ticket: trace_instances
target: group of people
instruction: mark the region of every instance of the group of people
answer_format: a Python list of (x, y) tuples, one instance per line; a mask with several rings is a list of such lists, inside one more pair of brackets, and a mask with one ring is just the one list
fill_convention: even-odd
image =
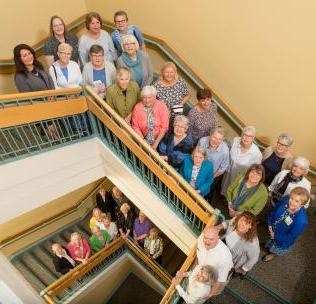
[[(91, 235), (88, 240), (78, 232), (73, 232), (70, 237), (70, 241), (65, 248), (58, 243), (52, 244), (52, 250), (54, 254), (53, 258), (53, 262), (56, 271), (62, 274), (66, 273), (80, 263), (87, 263), (92, 252), (97, 252), (104, 248), (108, 247), (113, 240), (120, 236), (124, 239), (129, 238), (133, 239), (144, 251), (151, 259), (160, 264), (163, 251), (163, 240), (159, 235), (159, 231), (149, 220), (143, 212), (132, 207), (125, 195), (116, 187), (113, 187), (111, 191), (107, 191), (101, 188), (96, 196), (96, 208), (93, 209), (92, 216), (89, 221), (89, 227), (91, 231)], [(135, 215), (137, 212), (138, 216)]]
[[(147, 52), (142, 33), (137, 27), (128, 24), (128, 16), (123, 10), (114, 14), (115, 29), (111, 35), (102, 29), (102, 19), (98, 13), (89, 13), (86, 18), (87, 31), (79, 39), (73, 34), (67, 31), (64, 21), (59, 16), (52, 16), (50, 24), (50, 38), (45, 45), (44, 50), (46, 62), (49, 67), (47, 72), (36, 58), (34, 50), (26, 44), (20, 44), (14, 48), (14, 58), (16, 65), (15, 83), (19, 91), (24, 92), (73, 87), (88, 83), (99, 96), (123, 118), (143, 140), (159, 153), (161, 157), (181, 175), (195, 191), (212, 203), (217, 194), (223, 195), (227, 201), (227, 205), (221, 208), (226, 209), (231, 219), (214, 228), (207, 230), (199, 240), (200, 247), (204, 245), (205, 257), (198, 257), (200, 269), (193, 270), (194, 280), (214, 281), (218, 283), (226, 282), (229, 270), (233, 264), (236, 273), (244, 273), (250, 270), (258, 259), (260, 251), (256, 227), (257, 219), (264, 208), (268, 209), (267, 228), (270, 237), (266, 245), (268, 252), (263, 261), (267, 262), (287, 252), (307, 226), (306, 209), (310, 202), (311, 182), (306, 178), (309, 168), (309, 162), (304, 156), (293, 157), (289, 150), (294, 141), (289, 134), (283, 133), (279, 135), (276, 145), (266, 148), (262, 153), (255, 143), (256, 128), (246, 125), (239, 137), (234, 138), (230, 145), (225, 139), (225, 129), (217, 124), (217, 106), (212, 100), (212, 92), (207, 89), (197, 89), (197, 102), (191, 109), (187, 104), (191, 97), (187, 83), (178, 74), (176, 66), (171, 62), (167, 62), (162, 66), (160, 78), (153, 83), (153, 71), (150, 57)], [(98, 209), (94, 210), (90, 225), (93, 235), (89, 241), (76, 233), (72, 235), (70, 245), (65, 249), (54, 243), (53, 247), (57, 257), (64, 255), (67, 266), (86, 261), (91, 252), (90, 246), (96, 251), (105, 246), (119, 233), (123, 238), (132, 237), (158, 262), (162, 252), (163, 245), (155, 227), (150, 230), (150, 225), (142, 211), (135, 220), (131, 208), (125, 199), (116, 198), (115, 189), (109, 194), (101, 192), (98, 201)], [(216, 279), (208, 265), (213, 258), (208, 258), (209, 250), (218, 244), (225, 249), (229, 258), (224, 272), (215, 265)], [(110, 209), (104, 209), (102, 202), (112, 199), (116, 202)], [(218, 239), (218, 230), (226, 230), (225, 239), (226, 245)], [(217, 294), (219, 289), (213, 288), (204, 288), (211, 294)], [(188, 274), (179, 273), (175, 281)], [(154, 246), (150, 238), (155, 240)]]

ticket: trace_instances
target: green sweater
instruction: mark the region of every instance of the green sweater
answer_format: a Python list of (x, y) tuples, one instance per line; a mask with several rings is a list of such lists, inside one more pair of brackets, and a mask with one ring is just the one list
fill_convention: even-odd
[[(261, 212), (265, 205), (267, 201), (268, 197), (268, 193), (266, 188), (264, 184), (260, 182), (259, 188), (242, 202), (237, 208), (237, 211), (248, 211), (255, 215), (257, 215)], [(244, 178), (244, 176), (238, 176), (228, 188), (226, 194), (226, 198), (228, 202), (232, 202), (237, 198), (239, 186)], [(242, 192), (243, 194), (245, 189), (244, 188)]]
[(100, 250), (104, 247), (106, 243), (110, 243), (111, 241), (111, 237), (107, 231), (103, 230), (101, 230), (101, 234), (105, 242), (104, 244), (96, 237), (98, 236), (93, 235), (89, 238), (89, 242), (93, 250), (96, 252)]
[(115, 84), (111, 86), (106, 89), (106, 101), (120, 116), (124, 118), (129, 115), (132, 111), (134, 106), (140, 98), (140, 91), (139, 87), (137, 83), (133, 81), (130, 81), (129, 85), (126, 92), (126, 96), (122, 91), (121, 88), (116, 84)]

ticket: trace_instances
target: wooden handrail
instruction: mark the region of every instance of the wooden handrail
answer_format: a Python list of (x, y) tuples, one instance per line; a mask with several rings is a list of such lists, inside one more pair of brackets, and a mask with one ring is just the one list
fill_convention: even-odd
[[(187, 272), (195, 260), (196, 256), (197, 241), (196, 243), (191, 250), (188, 256), (183, 264), (180, 269), (181, 272)], [(160, 303), (161, 304), (165, 304), (169, 303), (172, 297), (176, 290), (172, 284), (166, 292), (163, 298)], [(206, 228), (212, 226), (216, 223), (216, 216), (214, 215), (212, 215), (204, 230), (204, 232)]]
[(76, 88), (71, 88), (59, 89), (40, 91), (32, 92), (22, 93), (4, 94), (0, 95), (0, 102), (16, 100), (21, 100), (34, 99), (42, 97), (49, 97), (67, 95), (74, 94), (78, 94), (82, 91), (82, 87), (78, 87)]
[(132, 241), (131, 240), (127, 238), (125, 241), (129, 248), (131, 250), (141, 258), (150, 268), (162, 278), (167, 285), (170, 285), (171, 283), (171, 278), (169, 274), (168, 274), (159, 267), (152, 259), (147, 256), (141, 248)]
[[(94, 97), (94, 100), (91, 100), (90, 96), (87, 96), (88, 100), (88, 104), (89, 110), (99, 117), (98, 118), (102, 120), (102, 116), (100, 116), (100, 110), (93, 106), (94, 101), (109, 113), (111, 120), (116, 122), (119, 126), (119, 130), (124, 130), (126, 134), (136, 142), (138, 146), (142, 147), (142, 150), (148, 155), (162, 168), (175, 180), (180, 184), (184, 191), (189, 194), (192, 199), (198, 202), (200, 206), (201, 206), (211, 214), (213, 214), (214, 210), (212, 206), (187, 183), (168, 163), (164, 161), (158, 153), (148, 144), (126, 123), (124, 119), (119, 116), (109, 105), (96, 94), (93, 91), (91, 87), (87, 86), (86, 89), (89, 94)], [(108, 127), (110, 123), (107, 119), (106, 124)], [(162, 176), (160, 177), (163, 179), (165, 178)], [(191, 205), (192, 209), (195, 207)], [(184, 194), (179, 194), (182, 196)], [(205, 223), (209, 220), (207, 219)], [(122, 132), (122, 136), (124, 135)]]
[(81, 264), (77, 266), (66, 274), (61, 277), (43, 290), (42, 295), (47, 294), (50, 296), (56, 296), (65, 289), (70, 286), (77, 280), (84, 276), (88, 272), (98, 265), (101, 262), (112, 254), (117, 250), (124, 245), (124, 241), (122, 237), (119, 237), (110, 244), (109, 247), (102, 249), (90, 257), (87, 264)]
[(82, 199), (81, 201), (74, 205), (58, 213), (53, 216), (42, 219), (37, 223), (32, 225), (29, 227), (22, 230), (18, 233), (15, 234), (0, 241), (0, 248), (4, 247), (13, 241), (33, 232), (48, 225), (50, 223), (68, 215), (71, 213), (75, 212), (80, 208), (81, 208), (84, 203), (87, 199), (89, 197), (95, 193), (105, 181), (107, 179), (102, 179), (97, 185), (94, 190), (93, 190)]

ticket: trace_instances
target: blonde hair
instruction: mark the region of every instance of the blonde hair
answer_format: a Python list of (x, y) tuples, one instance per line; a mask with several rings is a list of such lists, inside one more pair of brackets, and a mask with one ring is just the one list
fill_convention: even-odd
[(122, 213), (124, 209), (125, 211), (127, 208), (127, 212), (130, 211), (131, 208), (130, 207), (128, 203), (123, 203), (120, 208), (120, 210)]
[(81, 236), (80, 233), (76, 232), (72, 232), (74, 233), (71, 233), (70, 238), (71, 243), (72, 243), (74, 238), (80, 238), (81, 240)]
[(302, 207), (303, 206), (306, 205), (309, 201), (310, 195), (307, 189), (306, 189), (302, 187), (297, 187), (293, 189), (292, 189), (290, 193), (290, 196), (295, 195), (300, 196), (302, 204), (301, 202)]
[(168, 67), (172, 68), (175, 74), (175, 80), (177, 80), (179, 78), (176, 65), (172, 62), (170, 61), (168, 61), (164, 63), (161, 69), (161, 79), (163, 79), (163, 74), (166, 68), (167, 69)]
[(67, 43), (60, 43), (58, 47), (58, 52), (64, 52), (68, 50), (69, 50), (71, 53), (73, 49), (71, 45)]

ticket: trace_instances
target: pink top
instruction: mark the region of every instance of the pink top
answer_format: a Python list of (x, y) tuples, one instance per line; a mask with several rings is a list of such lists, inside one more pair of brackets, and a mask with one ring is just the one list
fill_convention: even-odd
[(70, 241), (67, 245), (67, 248), (72, 258), (72, 259), (76, 260), (78, 258), (84, 259), (87, 255), (87, 253), (89, 253), (88, 257), (89, 256), (91, 251), (88, 241), (84, 238), (82, 236), (81, 241), (81, 246), (79, 246), (75, 247)]
[[(154, 127), (153, 131), (154, 139), (156, 139), (158, 135), (161, 131), (167, 132), (169, 127), (169, 111), (165, 103), (159, 100), (154, 101), (153, 109)], [(132, 113), (132, 128), (143, 138), (145, 138), (147, 131), (147, 113), (145, 112), (143, 103), (140, 102), (136, 104)]]

